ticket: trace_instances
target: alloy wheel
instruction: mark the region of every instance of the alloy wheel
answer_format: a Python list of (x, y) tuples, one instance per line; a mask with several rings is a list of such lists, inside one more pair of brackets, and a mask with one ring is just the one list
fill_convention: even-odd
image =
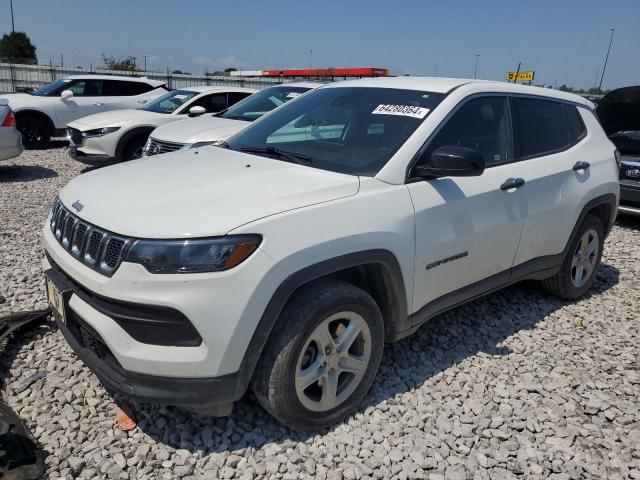
[(298, 399), (306, 409), (317, 412), (326, 412), (343, 403), (358, 387), (368, 367), (371, 353), (371, 334), (368, 324), (361, 315), (350, 311), (343, 311), (330, 316), (322, 321), (309, 336), (298, 358), (295, 374), (295, 388)]
[(594, 271), (597, 262), (599, 251), (599, 237), (596, 229), (589, 229), (581, 237), (576, 247), (573, 257), (571, 267), (571, 280), (573, 285), (578, 288), (582, 287), (587, 283)]

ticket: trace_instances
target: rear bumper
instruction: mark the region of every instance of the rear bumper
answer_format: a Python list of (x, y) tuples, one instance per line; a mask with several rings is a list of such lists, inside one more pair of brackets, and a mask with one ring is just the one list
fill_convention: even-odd
[(178, 406), (210, 415), (221, 416), (230, 414), (234, 402), (240, 399), (246, 390), (249, 380), (239, 373), (207, 378), (188, 378), (143, 374), (126, 370), (120, 364), (98, 332), (85, 321), (68, 304), (70, 298), (75, 292), (76, 288), (71, 280), (58, 268), (47, 269), (46, 275), (64, 295), (67, 315), (64, 323), (57, 315), (56, 321), (66, 340), (76, 354), (96, 375), (107, 389), (137, 400)]

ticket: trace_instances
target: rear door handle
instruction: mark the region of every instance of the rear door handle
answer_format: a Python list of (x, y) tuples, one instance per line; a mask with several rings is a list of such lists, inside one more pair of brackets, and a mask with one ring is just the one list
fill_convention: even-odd
[(93, 104), (96, 106), (101, 106), (105, 104), (101, 102), (97, 102)]
[(504, 191), (513, 189), (517, 189), (525, 184), (525, 180), (521, 178), (508, 178), (500, 187), (500, 189)]
[(589, 168), (590, 166), (589, 162), (579, 161), (578, 162), (574, 164), (573, 169), (575, 171), (585, 170)]

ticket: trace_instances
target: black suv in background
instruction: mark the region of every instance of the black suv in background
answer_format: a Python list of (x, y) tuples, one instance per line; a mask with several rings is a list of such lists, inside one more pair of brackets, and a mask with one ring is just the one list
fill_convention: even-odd
[(598, 117), (605, 131), (620, 153), (620, 201), (619, 212), (640, 216), (640, 86), (632, 86), (613, 90), (603, 97), (597, 108)]

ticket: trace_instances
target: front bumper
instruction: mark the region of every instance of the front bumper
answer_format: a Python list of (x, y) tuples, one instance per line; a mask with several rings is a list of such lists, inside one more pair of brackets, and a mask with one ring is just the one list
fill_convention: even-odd
[(640, 215), (640, 181), (624, 180), (620, 180), (620, 202), (618, 210), (621, 213), (637, 215)]
[(105, 165), (116, 162), (116, 159), (112, 156), (100, 154), (90, 154), (86, 153), (81, 150), (77, 146), (71, 145), (69, 148), (69, 156), (75, 160), (88, 165), (92, 166), (96, 166)]
[(70, 300), (75, 297), (91, 302), (90, 297), (54, 263), (46, 260), (50, 268), (45, 271), (46, 276), (63, 295), (66, 313), (64, 321), (56, 313), (56, 321), (67, 342), (78, 356), (96, 375), (107, 389), (138, 400), (178, 406), (213, 416), (224, 416), (230, 414), (234, 402), (242, 397), (251, 378), (247, 370), (232, 374), (207, 378), (188, 378), (142, 374), (124, 369), (102, 337), (78, 312), (77, 304)]

